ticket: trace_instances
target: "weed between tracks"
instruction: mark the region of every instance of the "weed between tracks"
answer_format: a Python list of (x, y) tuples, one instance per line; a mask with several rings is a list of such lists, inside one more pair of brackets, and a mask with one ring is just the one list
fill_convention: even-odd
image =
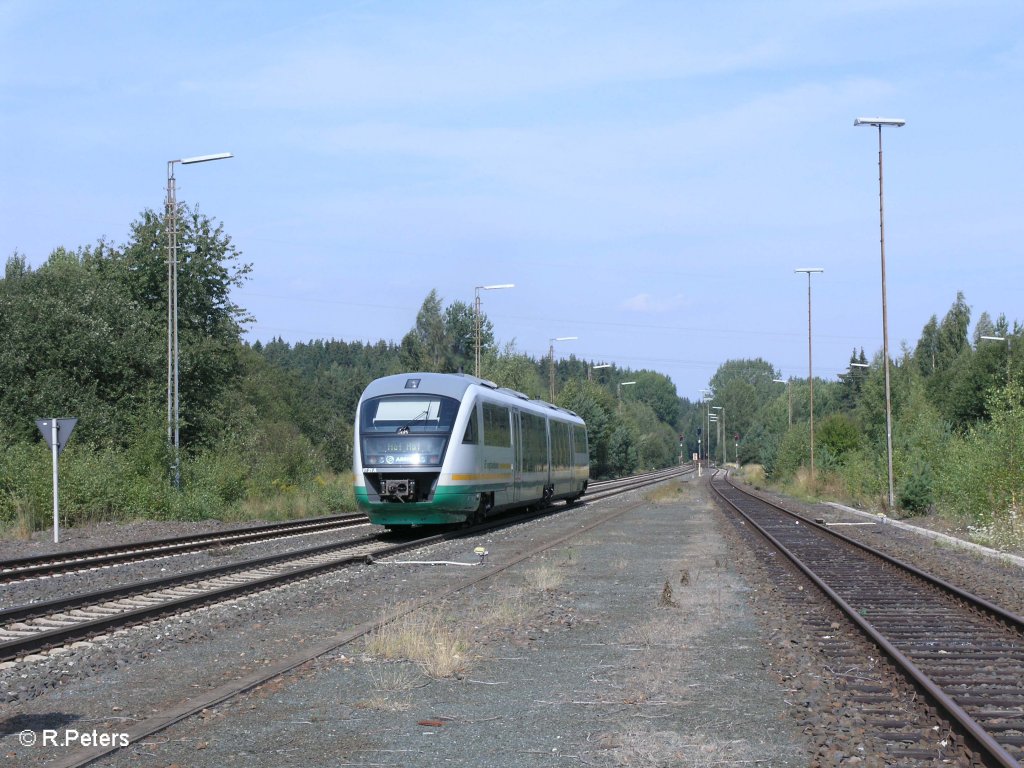
[(381, 629), (366, 638), (364, 660), (368, 662), (368, 677), (376, 694), (358, 704), (361, 708), (403, 712), (408, 706), (403, 696), (394, 696), (424, 685), (431, 679), (464, 678), (478, 659), (487, 636), (521, 629), (541, 612), (542, 595), (552, 595), (565, 580), (563, 568), (575, 560), (575, 552), (565, 551), (563, 560), (557, 564), (545, 563), (522, 572), (522, 585), (505, 587), (488, 599), (474, 600), (468, 609), (455, 613), (450, 605), (426, 608), (391, 619), (398, 609), (384, 611)]

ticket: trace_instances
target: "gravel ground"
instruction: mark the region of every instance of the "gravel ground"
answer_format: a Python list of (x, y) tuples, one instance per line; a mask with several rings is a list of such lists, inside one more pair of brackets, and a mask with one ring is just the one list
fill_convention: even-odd
[[(886, 764), (860, 736), (859, 715), (844, 700), (818, 642), (777, 611), (779, 597), (699, 483), (683, 483), (676, 494), (631, 494), (481, 537), (437, 545), (408, 559), (474, 561), (473, 548), (483, 543), (491, 552), (487, 570), (632, 500), (645, 502), (627, 514), (458, 593), (405, 632), (440, 642), (454, 632), (468, 644), (454, 661), (438, 647), (433, 656), (450, 661), (452, 675), (428, 674), (424, 664), (392, 659), (380, 645), (359, 640), (98, 762), (102, 766), (347, 765), (410, 766), (428, 765), (521, 766), (572, 764), (603, 766), (870, 766)], [(13, 765), (45, 765), (70, 753), (70, 747), (22, 746), (18, 733), (48, 729), (112, 734), (169, 706), (279, 660), (343, 630), (379, 617), (384, 607), (442, 591), (480, 568), (374, 564), (344, 571), (135, 629), (34, 662), (0, 666), (0, 756)], [(929, 541), (887, 525), (842, 529), (1022, 613), (1022, 569)], [(808, 507), (807, 516), (839, 521), (855, 519), (831, 507)]]
[[(791, 712), (746, 599), (749, 589), (738, 575), (703, 486), (687, 483), (674, 498), (642, 504), (619, 518), (508, 569), (448, 599), (416, 633), (441, 640), (445, 631), (460, 632), (466, 644), (450, 677), (431, 677), (419, 663), (389, 659), (383, 649), (360, 640), (100, 761), (107, 766), (340, 765), (424, 765), (525, 766), (567, 764), (622, 766), (807, 765), (813, 747)], [(75, 729), (109, 734), (158, 710), (377, 615), (387, 605), (436, 592), (479, 569), (377, 563), (161, 623), (159, 630), (139, 628), (37, 664), (0, 671), (0, 693), (6, 692), (0, 753), (18, 765), (42, 765), (69, 752), (67, 748), (18, 745), (20, 730)], [(621, 497), (476, 539), (440, 544), (416, 559), (473, 561), (472, 548), (485, 543), (491, 568), (628, 501)]]

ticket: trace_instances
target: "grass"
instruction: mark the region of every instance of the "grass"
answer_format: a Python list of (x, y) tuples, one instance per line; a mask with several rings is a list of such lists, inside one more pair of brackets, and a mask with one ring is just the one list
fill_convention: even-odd
[(530, 570), (525, 573), (526, 582), (529, 587), (538, 591), (545, 592), (551, 592), (558, 588), (564, 581), (564, 573), (555, 566), (545, 564)]
[(470, 644), (466, 627), (437, 611), (416, 611), (384, 624), (380, 629), (366, 639), (366, 650), (371, 656), (387, 660), (407, 660), (415, 663), (424, 674), (435, 679), (463, 676), (469, 670), (470, 660), (468, 653)]
[(658, 484), (655, 488), (647, 492), (644, 497), (646, 501), (656, 504), (665, 504), (678, 502), (686, 498), (690, 492), (690, 486), (681, 481), (677, 480)]
[(9, 529), (10, 533), (19, 540), (29, 540), (34, 532), (41, 529), (40, 516), (31, 501), (23, 497), (11, 493), (11, 503), (14, 510), (14, 520)]

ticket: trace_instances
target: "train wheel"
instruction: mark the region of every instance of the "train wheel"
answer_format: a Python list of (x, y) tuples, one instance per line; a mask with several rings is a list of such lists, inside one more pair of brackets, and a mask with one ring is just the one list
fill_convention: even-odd
[(493, 506), (493, 494), (481, 494), (480, 503), (476, 510), (466, 517), (465, 527), (471, 527), (483, 523), (487, 514)]

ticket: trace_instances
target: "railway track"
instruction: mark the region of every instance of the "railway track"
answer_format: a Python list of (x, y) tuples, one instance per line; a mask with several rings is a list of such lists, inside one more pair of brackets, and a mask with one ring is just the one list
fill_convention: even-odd
[[(97, 548), (79, 549), (28, 557), (0, 560), (0, 585), (35, 578), (48, 578), (84, 571), (177, 556), (212, 549), (336, 531), (369, 523), (368, 516), (361, 514), (341, 514), (335, 515), (199, 534), (138, 541)], [(619, 479), (592, 483), (587, 498), (593, 500), (603, 498), (604, 494), (625, 486), (639, 487), (667, 471), (662, 470)]]
[[(751, 525), (811, 581), (884, 653), (942, 718), (959, 730), (961, 745), (972, 753), (971, 759), (983, 765), (1019, 767), (1024, 756), (1024, 619), (954, 586), (739, 489), (723, 477), (715, 477), (710, 483), (717, 496)], [(874, 681), (851, 680), (848, 687), (854, 700), (864, 707), (868, 723), (891, 748), (891, 759), (931, 766), (947, 757), (936, 750), (934, 737), (913, 732), (901, 707), (890, 707), (894, 692)], [(830, 623), (818, 629), (819, 642), (838, 658), (849, 658), (849, 645)]]
[[(337, 542), (161, 578), (157, 578), (69, 597), (24, 605), (0, 611), (0, 661), (14, 660), (52, 648), (84, 641), (112, 630), (213, 604), (342, 567), (423, 547), (448, 538), (482, 533), (490, 529), (526, 521), (553, 512), (549, 510), (496, 519), (472, 528), (435, 534), (399, 542), (388, 541), (375, 534), (344, 542)], [(595, 484), (597, 491), (587, 499), (596, 500), (691, 472), (685, 467)]]
[(49, 577), (97, 568), (168, 557), (219, 547), (231, 546), (288, 537), (327, 532), (368, 523), (367, 516), (359, 514), (346, 514), (242, 528), (203, 534), (147, 540), (99, 548), (79, 549), (45, 555), (4, 560), (0, 560), (0, 584), (32, 578)]

